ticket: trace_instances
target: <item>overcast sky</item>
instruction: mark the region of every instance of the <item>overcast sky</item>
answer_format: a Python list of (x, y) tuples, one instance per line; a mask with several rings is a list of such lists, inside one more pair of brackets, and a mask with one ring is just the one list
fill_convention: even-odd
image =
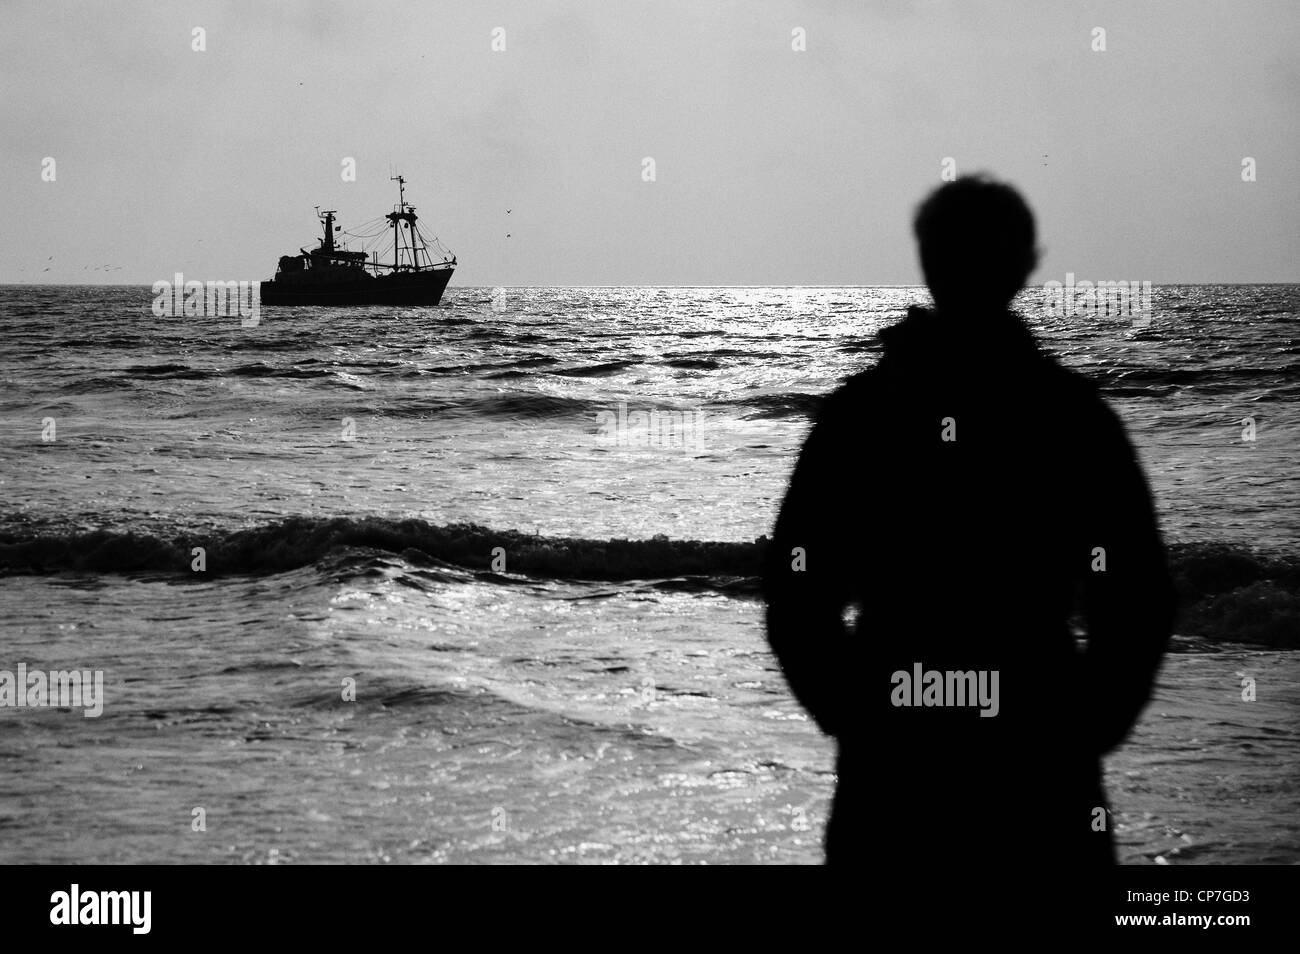
[[(1046, 257), (1034, 280), (1244, 281), (1300, 281), (1299, 4), (1293, 0), (1177, 0), (1173, 2), (711, 2), (707, 0), (528, 0), (521, 2), (79, 3), (37, 0), (3, 3), (0, 44), (0, 208), (5, 220), (0, 282), (155, 281), (179, 271), (198, 279), (269, 279), (279, 257), (315, 240), (314, 205), (337, 209), (345, 226), (388, 212), (396, 196), (389, 166), (403, 173), (424, 225), (460, 257), (454, 284), (906, 284), (920, 281), (909, 225), (913, 205), (940, 181), (941, 161), (952, 156), (958, 176), (984, 168), (1021, 187), (1036, 212)], [(356, 158), (357, 182), (341, 180), (343, 157)], [(1242, 182), (1242, 158), (1255, 158), (1257, 182)], [(206, 52), (192, 50), (192, 28), (206, 30)], [(56, 181), (42, 181), (43, 158), (54, 157)], [(1104, 27), (1106, 52), (1094, 52), (1093, 27)], [(793, 29), (806, 31), (806, 51), (792, 50)], [(643, 181), (643, 158), (655, 159), (655, 182)], [(491, 49), (496, 26), (505, 29), (505, 51)]]

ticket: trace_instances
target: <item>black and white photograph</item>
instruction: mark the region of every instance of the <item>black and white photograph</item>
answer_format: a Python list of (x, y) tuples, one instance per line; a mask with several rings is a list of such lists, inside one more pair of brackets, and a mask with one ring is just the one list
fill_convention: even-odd
[[(358, 902), (381, 881), (416, 888), (449, 880), (413, 866), (826, 865), (815, 902), (882, 924), (914, 907), (936, 922), (978, 890), (988, 939), (1050, 920), (1052, 936), (1212, 937), (1222, 945), (1286, 936), (1300, 848), (1300, 7), (1289, 0), (862, 0), (140, 0), (4, 0), (0, 14), (0, 863), (31, 900), (1, 904), (8, 923), (50, 939), (186, 942), (208, 933), (174, 895), (198, 883), (218, 899), (253, 884), (311, 893), (320, 876), (251, 875), (260, 866), (330, 867), (331, 892)], [(301, 927), (332, 938), (325, 913)]]

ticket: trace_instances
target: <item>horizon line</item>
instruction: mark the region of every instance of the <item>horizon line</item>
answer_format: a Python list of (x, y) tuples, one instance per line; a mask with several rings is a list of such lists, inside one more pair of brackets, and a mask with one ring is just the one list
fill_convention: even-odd
[[(645, 284), (635, 283), (613, 284), (522, 284), (449, 286), (448, 291), (456, 289), (531, 288), (535, 289), (558, 288), (808, 288), (927, 288), (923, 283), (883, 283), (826, 284), (785, 284), (781, 283), (755, 284), (726, 283), (722, 284)], [(0, 287), (106, 287), (152, 288), (155, 282), (8, 282), (0, 282)], [(1151, 282), (1152, 287), (1215, 285), (1232, 286), (1285, 285), (1300, 285), (1300, 279), (1282, 281), (1225, 281), (1215, 280)], [(1022, 290), (1040, 289), (1044, 282), (1026, 284)], [(234, 281), (256, 282), (260, 285), (265, 279), (235, 279)]]

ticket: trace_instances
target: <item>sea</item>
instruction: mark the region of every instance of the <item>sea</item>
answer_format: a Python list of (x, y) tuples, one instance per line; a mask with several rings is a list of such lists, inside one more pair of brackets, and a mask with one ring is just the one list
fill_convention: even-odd
[[(263, 307), (255, 325), (230, 316), (157, 317), (149, 286), (0, 286), (0, 670), (101, 672), (100, 713), (72, 705), (0, 706), (0, 863), (818, 863), (834, 778), (834, 750), (792, 698), (766, 645), (754, 575), (792, 467), (822, 397), (880, 356), (876, 333), (928, 298), (919, 287), (455, 287), (438, 307)], [(1066, 313), (1035, 288), (1015, 303), (1046, 349), (1093, 379), (1124, 421), (1152, 485), (1183, 608), (1177, 634), (1141, 723), (1105, 764), (1120, 860), (1132, 864), (1298, 863), (1300, 849), (1300, 285), (1155, 286), (1148, 314)], [(1050, 864), (1053, 849), (1022, 830), (1026, 851)]]

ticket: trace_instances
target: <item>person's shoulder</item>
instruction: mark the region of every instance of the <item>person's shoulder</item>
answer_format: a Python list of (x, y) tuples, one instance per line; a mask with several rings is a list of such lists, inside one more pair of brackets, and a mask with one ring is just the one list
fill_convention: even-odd
[(1052, 373), (1067, 396), (1081, 403), (1100, 409), (1110, 410), (1102, 395), (1100, 382), (1083, 371), (1066, 367), (1053, 357), (1051, 361)]
[(1098, 384), (1089, 376), (1077, 370), (1067, 367), (1061, 363), (1057, 357), (1049, 352), (1043, 351), (1040, 354), (1040, 365), (1045, 375), (1056, 388), (1067, 398), (1089, 403), (1101, 401)]
[(840, 382), (839, 386), (827, 395), (823, 401), (818, 416), (819, 421), (837, 419), (852, 415), (865, 405), (869, 405), (879, 397), (882, 378), (882, 373), (877, 365), (856, 373)]
[(1118, 413), (1103, 396), (1099, 382), (1081, 371), (1066, 367), (1052, 356), (1046, 363), (1045, 369), (1055, 393), (1051, 413), (1062, 416), (1058, 423), (1078, 439), (1107, 443), (1117, 434), (1124, 434), (1124, 424)]

